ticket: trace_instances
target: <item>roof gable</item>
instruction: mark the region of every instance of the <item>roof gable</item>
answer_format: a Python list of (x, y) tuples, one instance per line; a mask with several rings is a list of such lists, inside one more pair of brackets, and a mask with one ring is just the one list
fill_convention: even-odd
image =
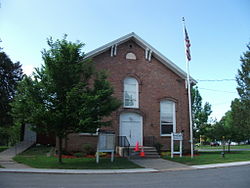
[[(104, 45), (94, 50), (87, 53), (86, 52), (85, 58), (91, 58), (96, 56), (108, 50), (113, 46), (115, 45), (119, 46), (121, 44), (126, 42), (130, 40), (132, 40), (140, 46), (145, 50), (151, 50), (153, 56), (157, 59), (163, 64), (171, 70), (181, 77), (181, 78), (186, 79), (186, 72), (185, 72), (171, 61), (162, 54), (152, 46), (145, 41), (136, 34), (133, 32), (132, 32), (111, 42)], [(197, 83), (197, 81), (192, 78), (191, 79), (191, 80), (193, 83)]]

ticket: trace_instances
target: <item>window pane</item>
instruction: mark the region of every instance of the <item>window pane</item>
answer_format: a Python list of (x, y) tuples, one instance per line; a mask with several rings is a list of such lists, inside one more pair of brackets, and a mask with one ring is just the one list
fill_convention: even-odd
[(175, 117), (174, 110), (175, 112), (174, 106), (175, 108), (174, 102), (165, 100), (160, 102), (160, 118), (161, 130), (161, 134), (171, 134), (173, 131), (175, 122)]
[(134, 106), (135, 100), (136, 102), (135, 96), (132, 95), (134, 94), (126, 91), (125, 92), (125, 106)]
[(124, 106), (127, 107), (137, 107), (138, 105), (138, 84), (136, 79), (132, 78), (126, 78), (124, 81)]
[(161, 125), (161, 134), (171, 134), (173, 131), (173, 124), (168, 124), (170, 125)]

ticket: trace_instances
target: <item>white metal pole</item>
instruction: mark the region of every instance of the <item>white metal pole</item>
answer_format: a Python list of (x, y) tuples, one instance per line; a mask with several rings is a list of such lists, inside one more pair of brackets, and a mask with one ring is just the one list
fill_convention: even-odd
[[(193, 135), (192, 118), (192, 111), (191, 104), (192, 106), (191, 101), (191, 94), (190, 79), (189, 62), (188, 58), (187, 57), (186, 55), (186, 64), (187, 74), (187, 78), (188, 94), (188, 100), (189, 112), (189, 116), (190, 132), (190, 143), (191, 149), (190, 147), (191, 153), (191, 158), (193, 158)], [(185, 32), (185, 21), (183, 16), (183, 29), (184, 39), (185, 55), (186, 53), (186, 44), (185, 37), (186, 39)]]

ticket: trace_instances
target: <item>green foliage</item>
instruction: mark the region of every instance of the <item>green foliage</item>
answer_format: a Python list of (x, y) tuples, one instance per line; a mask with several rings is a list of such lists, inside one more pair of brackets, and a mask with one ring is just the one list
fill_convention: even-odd
[(4, 53), (6, 52), (0, 52), (0, 144), (4, 144), (6, 145), (15, 143), (16, 139), (16, 132), (11, 133), (12, 129), (14, 132), (15, 128), (13, 126), (13, 120), (10, 114), (11, 108), (10, 103), (11, 103), (16, 92), (16, 88), (18, 83), (22, 78), (22, 71), (21, 66), (19, 62), (13, 63), (9, 57)]
[(242, 101), (247, 102), (249, 105), (250, 103), (250, 42), (248, 46), (247, 44), (248, 51), (246, 51), (243, 55), (240, 60), (242, 62), (241, 67), (242, 68), (238, 70), (238, 74), (236, 78), (238, 85), (237, 90), (240, 97)]
[(73, 153), (73, 156), (80, 158), (78, 157), (84, 157), (85, 155), (85, 153), (83, 152), (75, 152), (77, 153)]
[(154, 146), (156, 149), (159, 155), (161, 152), (161, 150), (163, 146), (164, 145), (158, 142), (157, 141), (154, 145)]
[(237, 127), (238, 131), (242, 133), (241, 139), (246, 139), (250, 140), (250, 43), (248, 46), (247, 44), (248, 51), (246, 51), (243, 55), (240, 60), (242, 61), (241, 67), (238, 71), (238, 74), (236, 78), (238, 86), (237, 89), (238, 93), (240, 97), (239, 99), (235, 99), (231, 104), (232, 118), (234, 126)]
[(233, 141), (237, 142), (241, 141), (241, 132), (234, 126), (232, 118), (232, 113), (233, 112), (229, 111), (225, 113), (225, 114), (220, 121), (215, 124), (214, 127), (213, 134), (215, 139), (218, 140), (224, 141), (230, 144)]
[(198, 87), (194, 87), (196, 88), (192, 88), (191, 93), (192, 107), (193, 119), (194, 133), (194, 137), (197, 139), (201, 138), (200, 137), (200, 135), (205, 135), (209, 134), (209, 130), (211, 126), (208, 122), (210, 114), (212, 113), (211, 106), (207, 101), (204, 105), (203, 107), (202, 104), (202, 98), (199, 92)]
[(17, 123), (28, 123), (32, 125), (34, 130), (38, 132), (54, 134), (59, 138), (59, 160), (61, 163), (61, 147), (62, 139), (66, 137), (69, 133), (76, 132), (93, 132), (98, 128), (109, 124), (109, 122), (102, 120), (109, 115), (120, 106), (120, 102), (112, 96), (113, 90), (106, 78), (106, 74), (95, 71), (91, 60), (84, 59), (84, 53), (80, 52), (84, 45), (79, 42), (74, 43), (67, 41), (65, 35), (63, 39), (54, 41), (51, 38), (47, 40), (50, 50), (42, 50), (42, 56), (44, 63), (41, 68), (37, 68), (32, 77), (25, 77), (18, 87), (17, 95), (12, 105), (13, 108), (12, 113)]
[(84, 153), (87, 155), (94, 155), (96, 152), (95, 148), (91, 145), (89, 144), (84, 144), (83, 149)]
[(238, 134), (237, 141), (244, 141), (248, 139), (249, 141), (250, 137), (250, 106), (248, 105), (243, 101), (239, 99), (235, 99), (231, 104), (232, 122), (232, 123), (236, 130)]

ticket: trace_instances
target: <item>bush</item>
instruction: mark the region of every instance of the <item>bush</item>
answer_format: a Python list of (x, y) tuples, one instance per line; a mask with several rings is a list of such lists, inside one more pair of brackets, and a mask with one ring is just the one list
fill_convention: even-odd
[(81, 152), (77, 152), (72, 155), (79, 158), (81, 157), (84, 157), (85, 155), (85, 153)]
[(85, 153), (88, 155), (94, 155), (96, 152), (95, 148), (91, 145), (89, 144), (85, 144), (83, 147), (84, 154)]
[(161, 150), (163, 146), (161, 143), (157, 142), (154, 144), (154, 146), (159, 154), (161, 153)]

